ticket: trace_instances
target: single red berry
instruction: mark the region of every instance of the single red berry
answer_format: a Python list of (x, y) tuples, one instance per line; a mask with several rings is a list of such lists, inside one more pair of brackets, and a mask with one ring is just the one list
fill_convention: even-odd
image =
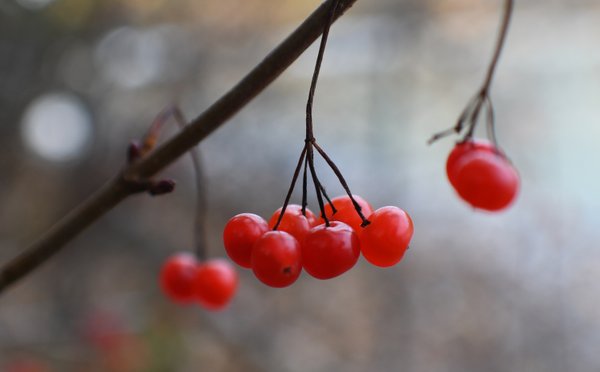
[[(315, 216), (310, 210), (306, 209), (306, 217), (302, 213), (302, 209), (301, 205), (291, 204), (286, 207), (286, 210), (279, 226), (278, 225), (278, 230), (284, 231), (289, 233), (296, 238), (300, 244), (302, 244), (306, 235), (311, 228), (311, 219), (316, 220)], [(282, 209), (280, 207), (272, 216), (269, 221), (268, 225), (271, 230), (274, 227), (278, 219)]]
[(456, 175), (457, 171), (456, 166), (461, 157), (474, 151), (481, 151), (493, 153), (498, 152), (494, 146), (490, 141), (483, 139), (469, 139), (469, 140), (458, 143), (456, 145), (450, 153), (447, 159), (446, 166), (446, 172), (450, 183), (454, 186), (456, 182)]
[(265, 233), (269, 230), (267, 223), (263, 218), (257, 215), (249, 213), (243, 213), (235, 216), (229, 220), (225, 227), (223, 234), (223, 240), (225, 249), (229, 257), (237, 264), (245, 268), (251, 268), (251, 256), (252, 248), (256, 241)]
[(400, 261), (408, 247), (414, 231), (413, 223), (410, 217), (406, 212), (399, 208), (394, 206), (388, 206), (377, 209), (369, 218), (371, 223), (363, 229), (359, 234), (361, 249), (363, 255), (367, 261), (374, 265), (382, 267), (388, 267), (394, 265)]
[[(362, 221), (355, 209), (351, 199), (348, 195), (344, 195), (336, 197), (331, 200), (337, 211), (334, 215), (332, 212), (332, 208), (328, 202), (325, 206), (325, 213), (329, 220), (343, 222), (353, 228), (356, 233), (360, 232)], [(369, 203), (361, 197), (357, 195), (352, 195), (361, 208), (361, 212), (367, 220), (372, 212), (373, 214), (373, 209)], [(321, 223), (324, 223), (324, 219), (320, 218)]]
[(295, 282), (299, 276), (302, 268), (300, 244), (292, 235), (284, 231), (269, 231), (262, 236), (256, 243), (252, 251), (252, 269), (256, 277), (262, 282), (267, 285), (280, 288), (288, 286)]
[(454, 186), (460, 197), (468, 203), (477, 208), (489, 211), (499, 211), (509, 206), (515, 200), (519, 187), (519, 177), (517, 172), (507, 159), (500, 154), (483, 151), (474, 151), (461, 157), (455, 166), (455, 182)]
[(189, 303), (195, 301), (194, 286), (194, 279), (196, 274), (197, 262), (194, 256), (188, 253), (179, 253), (172, 256), (164, 263), (160, 272), (160, 281), (161, 287), (166, 296), (175, 302), (182, 303)]
[(324, 224), (312, 228), (306, 237), (302, 252), (303, 268), (312, 276), (319, 279), (330, 279), (340, 275), (352, 268), (356, 263), (360, 255), (360, 246), (358, 237), (355, 231), (348, 225), (339, 221), (331, 221), (329, 228)]
[(201, 305), (208, 310), (221, 310), (230, 302), (236, 291), (238, 283), (238, 274), (234, 267), (227, 261), (223, 259), (212, 259), (201, 263), (197, 266), (194, 288), (196, 297)]

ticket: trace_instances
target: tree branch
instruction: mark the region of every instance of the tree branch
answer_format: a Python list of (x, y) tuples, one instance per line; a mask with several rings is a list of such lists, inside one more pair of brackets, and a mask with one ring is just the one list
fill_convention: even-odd
[[(34, 270), (59, 251), (72, 239), (87, 227), (127, 197), (139, 191), (134, 185), (147, 180), (184, 154), (227, 121), (267, 87), (288, 67), (320, 36), (328, 19), (333, 0), (327, 0), (317, 9), (291, 34), (253, 69), (236, 85), (195, 119), (188, 124), (185, 129), (151, 153), (127, 167), (80, 205), (60, 220), (22, 253), (2, 267), (0, 274), (0, 292)], [(335, 15), (336, 20), (358, 0), (339, 0), (338, 10)]]

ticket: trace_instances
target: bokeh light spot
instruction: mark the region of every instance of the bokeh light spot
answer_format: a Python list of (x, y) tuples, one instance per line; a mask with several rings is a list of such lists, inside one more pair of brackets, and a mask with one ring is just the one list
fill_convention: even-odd
[(160, 33), (149, 30), (140, 30), (128, 27), (122, 27), (110, 32), (99, 42), (95, 52), (95, 62), (105, 79), (123, 88), (137, 88), (158, 81), (166, 61), (166, 46)]
[(17, 3), (23, 7), (32, 10), (39, 10), (44, 8), (51, 4), (55, 0), (17, 0)]
[(92, 124), (90, 114), (80, 100), (74, 96), (62, 93), (49, 93), (39, 97), (32, 101), (25, 111), (22, 121), (22, 137), (28, 149), (40, 156), (51, 161), (69, 161), (81, 156), (90, 140), (92, 131)]

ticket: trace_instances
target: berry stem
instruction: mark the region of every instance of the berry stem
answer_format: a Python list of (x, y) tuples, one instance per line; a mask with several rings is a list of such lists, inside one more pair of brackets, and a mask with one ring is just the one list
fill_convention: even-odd
[[(306, 127), (305, 148), (307, 148), (307, 159), (314, 185), (320, 210), (321, 215), (324, 220), (327, 227), (330, 225), (324, 209), (323, 194), (333, 208), (333, 204), (331, 202), (318, 178), (314, 164), (314, 152), (313, 147), (316, 143), (313, 131), (313, 115), (312, 111), (315, 91), (321, 67), (326, 46), (331, 25), (335, 17), (335, 13), (338, 6), (339, 0), (334, 0), (331, 5), (329, 17), (324, 26), (323, 32), (311, 81), (306, 107)], [(304, 213), (304, 205), (303, 210)]]
[[(194, 230), (194, 235), (195, 255), (199, 261), (205, 261), (207, 258), (206, 227), (206, 217), (207, 203), (204, 172), (200, 159), (200, 155), (197, 146), (192, 146), (189, 151), (192, 162), (195, 175), (196, 191), (196, 204)], [(170, 117), (173, 117), (180, 129), (184, 130), (187, 122), (180, 108), (175, 105), (171, 105), (161, 112), (155, 121), (156, 122), (160, 120), (164, 122)]]
[(486, 125), (488, 138), (490, 139), (496, 150), (499, 150), (495, 128), (495, 118), (493, 105), (491, 99), (487, 95), (485, 100), (487, 107), (486, 106), (487, 112), (487, 118)]
[(471, 112), (470, 111), (468, 129), (464, 137), (463, 136), (463, 141), (473, 138), (474, 132), (479, 114), (481, 110), (482, 105), (485, 99), (485, 96), (481, 95), (483, 93), (480, 93), (475, 102)]
[(464, 129), (464, 123), (468, 120), (468, 129), (460, 142), (466, 141), (473, 137), (475, 129), (482, 106), (486, 103), (487, 109), (487, 130), (488, 136), (494, 145), (497, 146), (497, 142), (495, 134), (495, 125), (493, 117), (493, 109), (489, 95), (489, 91), (506, 38), (514, 6), (514, 0), (506, 0), (504, 4), (504, 12), (502, 18), (499, 32), (492, 58), (489, 65), (483, 82), (476, 95), (467, 105), (461, 114), (455, 126), (446, 130), (436, 133), (426, 142), (430, 144), (442, 138), (455, 133), (458, 134)]
[[(303, 173), (302, 195), (302, 213), (305, 217), (306, 215), (307, 203), (307, 188), (308, 178), (307, 173), (308, 161), (308, 157), (305, 157), (304, 163), (303, 168), (304, 166)], [(305, 145), (304, 150), (306, 150), (306, 146)]]
[(316, 192), (318, 202), (321, 215), (325, 222), (325, 224), (328, 228), (330, 225), (329, 220), (326, 215), (324, 208), (324, 204), (321, 189), (322, 191), (322, 187), (317, 175), (314, 165), (314, 153), (313, 148), (314, 142), (307, 142), (308, 150), (308, 162), (311, 174)]
[(340, 170), (332, 160), (320, 146), (315, 142), (314, 146), (333, 171), (337, 177), (342, 186), (351, 200), (355, 210), (358, 214), (362, 221), (361, 226), (364, 227), (371, 223), (366, 219), (361, 210), (362, 209), (358, 203), (353, 196), (349, 187)]
[(332, 209), (332, 215), (338, 212), (331, 200), (326, 191), (325, 187), (321, 184), (321, 191), (325, 199), (328, 203)]
[[(325, 222), (326, 226), (330, 225), (324, 209), (323, 196), (332, 208), (333, 215), (337, 212), (323, 185), (319, 182), (314, 165), (314, 153), (313, 148), (316, 148), (336, 175), (352, 201), (356, 211), (362, 220), (362, 226), (367, 226), (369, 222), (362, 213), (359, 205), (354, 199), (344, 178), (336, 165), (316, 142), (313, 131), (313, 118), (312, 111), (315, 91), (324, 54), (331, 24), (335, 14), (339, 1), (335, 1), (332, 5), (329, 22), (326, 23), (324, 29), (311, 82), (306, 108), (306, 131), (305, 146), (308, 146), (308, 162), (315, 187), (321, 215)], [(303, 204), (303, 213), (305, 208)]]
[[(325, 198), (332, 208), (334, 214), (336, 210), (324, 187), (319, 180), (317, 174), (314, 164), (314, 146), (317, 146), (313, 131), (313, 117), (312, 113), (314, 97), (317, 83), (331, 24), (335, 18), (335, 14), (340, 0), (334, 0), (332, 3), (328, 21), (325, 23), (309, 91), (306, 107), (306, 130), (305, 143), (300, 157), (280, 214), (273, 230), (277, 229), (287, 206), (292, 193), (304, 160), (303, 186), (302, 195), (302, 214), (306, 217), (307, 193), (307, 165), (310, 170), (316, 193), (321, 215), (325, 222), (326, 227), (330, 225), (325, 212), (323, 197)], [(330, 159), (329, 165), (333, 164), (334, 172), (340, 173)], [(359, 207), (357, 211), (365, 223)], [(354, 202), (356, 207), (359, 205)]]
[(512, 13), (514, 2), (514, 0), (506, 0), (504, 7), (504, 12), (496, 45), (492, 59), (487, 71), (485, 79), (481, 89), (481, 96), (488, 96), (489, 89), (491, 84), (502, 49), (505, 42), (506, 37)]
[[(307, 198), (307, 174), (308, 162), (309, 160), (307, 155), (304, 160), (303, 180), (302, 201), (302, 213), (306, 218)], [(327, 201), (332, 209), (332, 215), (338, 212), (331, 200), (326, 191), (325, 187), (320, 183), (319, 184), (320, 188), (323, 196)]]
[(336, 10), (338, 6), (339, 0), (334, 0), (331, 6), (329, 17), (324, 26), (318, 53), (312, 78), (306, 106), (306, 141), (314, 141), (312, 113), (313, 104), (316, 87), (324, 54), (331, 25), (334, 19)]
[(293, 175), (291, 183), (289, 188), (283, 205), (281, 211), (279, 215), (276, 223), (273, 228), (273, 230), (277, 230), (286, 210), (297, 180), (300, 171), (307, 152), (307, 146), (305, 146), (302, 151)]

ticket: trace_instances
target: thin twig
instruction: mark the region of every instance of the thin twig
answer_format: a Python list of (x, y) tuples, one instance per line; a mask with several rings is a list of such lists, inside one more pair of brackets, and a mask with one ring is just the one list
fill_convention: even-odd
[(0, 271), (0, 292), (28, 274), (59, 251), (71, 240), (86, 228), (127, 197), (138, 191), (135, 186), (135, 182), (148, 179), (176, 160), (218, 128), (245, 106), (268, 86), (308, 48), (322, 33), (325, 25), (330, 21), (331, 3), (339, 2), (334, 17), (334, 21), (358, 0), (328, 0), (317, 9), (291, 34), (237, 84), (199, 116), (187, 125), (185, 129), (145, 157), (128, 166), (115, 177), (58, 222), (22, 253), (4, 265)]
[(291, 184), (286, 195), (285, 200), (280, 212), (276, 223), (273, 228), (273, 230), (277, 230), (281, 222), (288, 205), (290, 199), (294, 189), (294, 187), (300, 172), (307, 152), (307, 147), (305, 146), (302, 151), (300, 156), (292, 178)]
[(307, 149), (307, 161), (313, 181), (321, 216), (325, 222), (325, 226), (329, 227), (330, 223), (325, 211), (324, 206), (323, 195), (327, 199), (331, 206), (334, 208), (323, 186), (318, 178), (314, 164), (314, 147), (315, 139), (313, 129), (313, 106), (314, 96), (327, 42), (329, 34), (330, 27), (334, 19), (339, 4), (338, 0), (334, 0), (331, 6), (329, 17), (324, 27), (312, 77), (306, 107), (306, 129), (305, 146)]
[(313, 181), (321, 214), (325, 221), (326, 226), (330, 226), (324, 210), (323, 194), (329, 202), (329, 199), (324, 188), (318, 179), (314, 165), (313, 145), (314, 141), (312, 114), (312, 108), (316, 86), (328, 37), (330, 27), (335, 19), (336, 11), (339, 4), (339, 0), (334, 0), (328, 5), (330, 6), (329, 15), (324, 26), (317, 57), (311, 81), (306, 107), (306, 129), (305, 142), (290, 186), (276, 224), (273, 230), (276, 230), (288, 205), (292, 193), (305, 155), (306, 157), (303, 179), (302, 214), (306, 217), (307, 186), (306, 165), (309, 167)]
[(338, 212), (334, 205), (327, 193), (327, 192), (324, 186), (321, 183), (321, 191), (323, 195), (323, 196), (329, 205), (332, 209), (332, 215)]
[(346, 181), (341, 172), (337, 166), (321, 147), (315, 142), (314, 146), (333, 171), (337, 177), (342, 186), (351, 200), (354, 207), (362, 222), (360, 226), (364, 227), (370, 224), (370, 221), (367, 220), (362, 212), (362, 209), (358, 202), (355, 199)]
[[(199, 261), (204, 261), (208, 258), (207, 249), (207, 244), (206, 231), (207, 221), (206, 217), (207, 213), (207, 192), (205, 184), (204, 170), (201, 161), (200, 153), (197, 146), (193, 146), (189, 151), (193, 166), (196, 186), (196, 201), (195, 220), (193, 228), (194, 234), (195, 254)], [(171, 108), (172, 114), (181, 130), (185, 129), (186, 123), (185, 117), (182, 112), (176, 105)]]
[(314, 164), (314, 159), (313, 142), (307, 142), (308, 150), (307, 148), (308, 163), (315, 189), (321, 217), (322, 217), (325, 223), (325, 226), (329, 227), (330, 225), (329, 219), (326, 215), (324, 208), (324, 204), (321, 190), (322, 190), (321, 184), (318, 178)]
[(505, 0), (504, 12), (499, 33), (494, 52), (492, 59), (488, 68), (484, 82), (481, 89), (481, 95), (488, 95), (489, 90), (496, 68), (502, 49), (504, 45), (514, 5), (514, 0)]
[(307, 188), (308, 190), (307, 183), (307, 171), (308, 157), (305, 157), (303, 173), (302, 188), (302, 213), (306, 218), (307, 200)]
[[(452, 134), (459, 134), (464, 128), (465, 121), (468, 119), (467, 130), (460, 142), (469, 141), (472, 137), (475, 130), (482, 105), (487, 102), (491, 108), (491, 102), (489, 96), (490, 88), (504, 44), (506, 39), (514, 5), (514, 0), (505, 0), (504, 5), (504, 10), (497, 39), (492, 58), (490, 62), (483, 82), (474, 98), (470, 100), (466, 107), (461, 114), (455, 126), (435, 134), (426, 142), (430, 144), (442, 138)], [(496, 144), (494, 121), (489, 119), (489, 110), (488, 112), (488, 134), (492, 133), (492, 142)]]
[(487, 119), (486, 124), (488, 138), (490, 139), (496, 150), (499, 150), (499, 147), (495, 130), (495, 117), (493, 105), (489, 96), (487, 96), (485, 101), (487, 105), (486, 107), (487, 111)]
[(322, 63), (328, 38), (330, 27), (335, 18), (336, 11), (339, 5), (337, 0), (332, 1), (329, 17), (325, 24), (321, 39), (314, 70), (311, 81), (306, 107), (306, 141), (310, 141), (314, 140), (312, 114), (312, 109), (316, 87)]

